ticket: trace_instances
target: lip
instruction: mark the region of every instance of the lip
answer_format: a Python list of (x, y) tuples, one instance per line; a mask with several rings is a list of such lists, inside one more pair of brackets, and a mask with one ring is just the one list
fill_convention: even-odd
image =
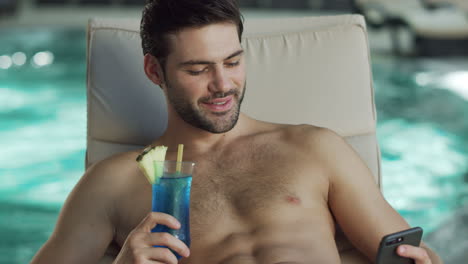
[[(227, 111), (231, 109), (233, 104), (233, 97), (231, 96), (227, 96), (229, 97), (222, 98), (218, 98), (214, 99), (209, 102), (205, 103), (202, 103), (204, 107), (208, 108), (210, 111), (215, 112), (223, 112)], [(213, 103), (221, 103), (224, 102), (226, 103), (222, 105), (217, 105)]]

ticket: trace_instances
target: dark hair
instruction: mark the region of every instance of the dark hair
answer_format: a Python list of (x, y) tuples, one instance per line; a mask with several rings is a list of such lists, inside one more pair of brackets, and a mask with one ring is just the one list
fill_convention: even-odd
[(167, 57), (170, 52), (167, 35), (176, 33), (186, 28), (193, 28), (200, 27), (215, 23), (230, 22), (237, 26), (239, 41), (241, 41), (243, 30), (243, 19), (238, 6), (237, 0), (149, 0), (146, 4), (142, 14), (140, 29), (140, 33), (142, 41), (143, 55), (150, 54), (156, 57), (160, 62), (164, 70)]

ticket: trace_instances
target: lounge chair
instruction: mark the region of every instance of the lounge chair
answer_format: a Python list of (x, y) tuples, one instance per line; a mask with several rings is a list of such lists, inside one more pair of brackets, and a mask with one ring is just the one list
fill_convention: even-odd
[[(246, 20), (243, 43), (246, 53), (248, 87), (242, 110), (256, 119), (282, 123), (297, 124), (306, 123), (329, 128), (344, 136), (365, 161), (375, 177), (376, 182), (380, 185), (380, 155), (376, 138), (376, 120), (369, 49), (364, 18), (359, 15), (342, 15), (338, 16)], [(86, 166), (119, 152), (142, 148), (164, 132), (167, 120), (166, 105), (162, 91), (147, 79), (143, 71), (143, 57), (140, 45), (139, 19), (121, 20), (107, 20), (95, 19), (90, 21), (88, 33), (88, 62), (87, 95), (88, 105)], [(344, 264), (371, 263), (349, 243), (342, 233), (337, 231), (336, 242)]]

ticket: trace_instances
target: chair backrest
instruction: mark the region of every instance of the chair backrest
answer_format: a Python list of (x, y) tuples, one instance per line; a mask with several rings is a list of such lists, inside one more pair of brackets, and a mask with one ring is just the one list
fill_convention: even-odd
[[(299, 124), (311, 124), (329, 128), (344, 136), (366, 163), (380, 186), (380, 157), (376, 136), (376, 114), (374, 102), (369, 49), (364, 18), (358, 15), (332, 16), (296, 18), (246, 19), (243, 42), (247, 64), (247, 91), (244, 101), (242, 111), (256, 119), (280, 123)], [(139, 34), (139, 19), (121, 20), (108, 20), (94, 19), (89, 22), (88, 37), (88, 94), (87, 166), (115, 153), (140, 148), (151, 142), (163, 133), (167, 124), (166, 103), (161, 90), (147, 79), (143, 71), (143, 59)], [(345, 263), (363, 263), (363, 258), (348, 246), (338, 233), (337, 243), (343, 259), (362, 259)], [(347, 254), (352, 257), (343, 257)]]

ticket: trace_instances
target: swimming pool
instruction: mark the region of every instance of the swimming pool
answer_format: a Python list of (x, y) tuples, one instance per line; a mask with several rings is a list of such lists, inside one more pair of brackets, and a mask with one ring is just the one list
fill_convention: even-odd
[[(0, 50), (0, 183), (0, 228), (2, 237), (0, 249), (0, 263), (26, 263), (50, 235), (62, 203), (83, 172), (84, 164), (86, 124), (85, 61), (85, 31), (77, 29), (49, 28), (41, 29), (2, 30)], [(382, 152), (383, 185), (385, 198), (413, 225), (423, 226), (427, 235), (441, 226), (468, 202), (468, 151), (468, 92), (464, 83), (468, 83), (468, 59), (406, 60), (373, 54), (373, 66), (378, 114), (378, 136)], [(443, 257), (451, 252), (439, 252)]]

